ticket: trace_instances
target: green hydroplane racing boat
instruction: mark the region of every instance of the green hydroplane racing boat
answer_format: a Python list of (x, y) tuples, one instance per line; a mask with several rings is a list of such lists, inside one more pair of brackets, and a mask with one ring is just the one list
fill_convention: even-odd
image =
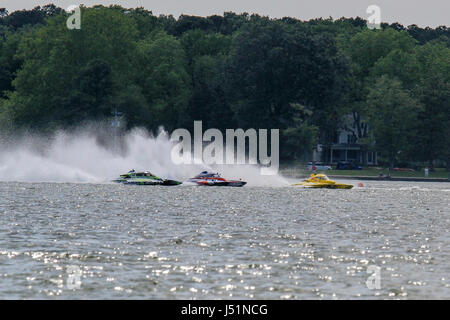
[(127, 173), (120, 175), (120, 177), (112, 181), (119, 183), (137, 185), (153, 185), (172, 186), (181, 184), (182, 182), (167, 179), (163, 179), (155, 175), (148, 171), (142, 172), (135, 172), (135, 170), (132, 170)]

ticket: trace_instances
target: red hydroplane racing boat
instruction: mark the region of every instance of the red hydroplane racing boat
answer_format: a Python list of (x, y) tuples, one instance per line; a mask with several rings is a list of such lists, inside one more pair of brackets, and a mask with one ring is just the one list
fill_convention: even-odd
[(209, 186), (221, 186), (240, 187), (245, 186), (246, 182), (239, 180), (227, 180), (223, 178), (217, 173), (212, 173), (205, 171), (203, 171), (198, 175), (191, 179), (187, 180), (187, 182), (194, 183), (198, 185)]

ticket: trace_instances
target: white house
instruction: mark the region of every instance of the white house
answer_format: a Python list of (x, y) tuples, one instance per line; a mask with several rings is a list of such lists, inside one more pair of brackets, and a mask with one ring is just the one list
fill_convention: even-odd
[(336, 135), (335, 141), (331, 144), (326, 145), (324, 144), (318, 144), (314, 150), (313, 155), (313, 161), (326, 163), (329, 164), (335, 164), (340, 161), (351, 162), (367, 165), (377, 165), (377, 155), (376, 151), (367, 150), (368, 148), (358, 143), (359, 135), (367, 136), (368, 125), (364, 123), (359, 124), (360, 127), (358, 131), (358, 126), (353, 115), (347, 115), (341, 120), (342, 124)]

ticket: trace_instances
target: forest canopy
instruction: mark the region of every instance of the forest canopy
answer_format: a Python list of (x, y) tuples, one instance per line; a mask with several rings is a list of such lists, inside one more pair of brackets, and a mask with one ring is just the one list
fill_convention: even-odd
[(381, 29), (370, 30), (362, 18), (318, 19), (303, 21), (292, 18), (273, 19), (264, 16), (226, 12), (222, 15), (203, 17), (183, 15), (177, 19), (170, 15), (155, 16), (152, 12), (143, 8), (130, 9), (117, 6), (81, 7), (81, 28), (69, 30), (65, 24), (71, 13), (52, 5), (9, 13), (0, 8), (0, 130), (23, 128), (47, 132), (79, 125), (82, 121), (107, 119), (118, 109), (126, 120), (127, 129), (140, 126), (154, 132), (161, 126), (170, 131), (179, 128), (192, 129), (194, 120), (202, 120), (204, 128), (279, 128), (281, 135), (281, 157), (285, 160), (302, 159), (318, 143), (326, 145), (334, 142), (339, 129), (345, 127), (344, 118), (350, 115), (354, 122), (353, 133), (359, 143), (377, 151), (393, 164), (401, 161), (450, 162), (450, 28), (443, 26), (434, 29), (383, 23)]

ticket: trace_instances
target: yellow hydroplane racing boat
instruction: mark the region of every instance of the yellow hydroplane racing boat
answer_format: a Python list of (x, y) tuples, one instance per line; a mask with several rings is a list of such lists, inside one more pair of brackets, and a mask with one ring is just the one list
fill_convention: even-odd
[(322, 174), (311, 174), (311, 176), (307, 179), (300, 183), (295, 184), (292, 186), (301, 186), (313, 188), (321, 188), (342, 189), (349, 189), (353, 188), (353, 185), (341, 184), (329, 179), (326, 175)]

